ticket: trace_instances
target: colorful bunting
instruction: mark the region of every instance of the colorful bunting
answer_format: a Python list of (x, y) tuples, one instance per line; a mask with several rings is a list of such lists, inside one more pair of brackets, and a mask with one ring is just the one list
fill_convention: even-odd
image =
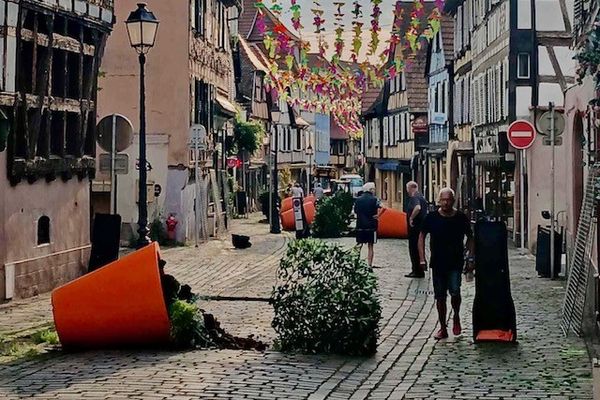
[[(321, 61), (315, 65), (309, 65), (310, 44), (306, 41), (292, 40), (286, 27), (281, 21), (281, 15), (291, 14), (291, 25), (300, 35), (303, 28), (301, 21), (302, 10), (298, 0), (290, 0), (289, 10), (284, 10), (280, 0), (272, 0), (268, 11), (262, 0), (258, 0), (255, 6), (258, 11), (256, 27), (263, 36), (263, 43), (271, 63), (267, 81), (272, 94), (279, 97), (291, 105), (308, 111), (329, 113), (340, 127), (356, 137), (362, 134), (360, 119), (362, 106), (361, 99), (365, 90), (372, 86), (380, 87), (386, 79), (393, 78), (403, 71), (409, 69), (418, 52), (440, 29), (444, 0), (435, 0), (435, 6), (428, 16), (425, 11), (425, 0), (413, 0), (412, 10), (408, 10), (405, 3), (397, 1), (394, 8), (394, 23), (385, 47), (378, 55), (379, 65), (371, 64), (380, 47), (382, 27), (380, 23), (382, 0), (370, 0), (370, 37), (367, 54), (372, 62), (359, 60), (363, 44), (362, 37), (365, 25), (362, 0), (334, 0), (333, 28), (332, 37), (332, 51), (328, 57), (329, 44), (325, 38), (326, 18), (320, 0), (313, 0), (312, 14), (314, 31)], [(275, 18), (273, 28), (267, 29), (265, 14), (270, 11)], [(346, 26), (344, 7), (351, 4), (352, 21)], [(351, 43), (347, 45), (344, 39), (347, 26), (351, 35)], [(352, 65), (342, 62), (345, 51), (348, 55)]]

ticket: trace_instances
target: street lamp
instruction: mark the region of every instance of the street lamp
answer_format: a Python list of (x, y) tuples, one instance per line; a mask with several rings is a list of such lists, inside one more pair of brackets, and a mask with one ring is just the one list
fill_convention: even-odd
[(307, 194), (310, 193), (312, 185), (312, 161), (314, 153), (314, 151), (310, 142), (306, 150), (306, 153), (309, 158), (309, 166), (308, 183)]
[(144, 68), (146, 59), (146, 54), (154, 45), (159, 22), (156, 18), (153, 13), (146, 9), (146, 3), (138, 3), (138, 9), (130, 13), (129, 17), (125, 22), (131, 46), (135, 49), (139, 56), (140, 72), (140, 118), (139, 141), (139, 164), (138, 231), (139, 235), (138, 240), (137, 247), (140, 248), (150, 243), (148, 226), (147, 193), (146, 127), (145, 114), (145, 72)]
[[(281, 233), (281, 230), (278, 212), (279, 197), (278, 184), (278, 134), (277, 127), (281, 117), (281, 112), (278, 107), (278, 104), (273, 104), (271, 112), (271, 117), (272, 127), (271, 132), (272, 138), (270, 147), (270, 151), (274, 154), (273, 159), (273, 164), (272, 179), (273, 187), (270, 196), (270, 224), (271, 222), (270, 231), (272, 233), (277, 234)], [(275, 149), (273, 152), (273, 146)], [(271, 197), (275, 195), (275, 198)], [(274, 203), (276, 207), (273, 207)]]

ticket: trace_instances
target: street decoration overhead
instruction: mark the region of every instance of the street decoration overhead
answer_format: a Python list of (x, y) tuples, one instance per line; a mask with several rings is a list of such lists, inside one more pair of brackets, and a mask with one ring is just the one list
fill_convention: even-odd
[[(338, 125), (353, 136), (359, 136), (362, 132), (360, 118), (362, 94), (369, 87), (381, 87), (385, 79), (393, 78), (404, 70), (411, 68), (411, 62), (419, 50), (439, 32), (441, 15), (445, 0), (435, 0), (435, 6), (429, 14), (425, 12), (424, 0), (414, 0), (411, 7), (405, 2), (397, 1), (393, 9), (394, 21), (385, 46), (381, 46), (382, 26), (380, 22), (382, 0), (370, 0), (369, 44), (365, 55), (363, 39), (366, 27), (364, 17), (366, 4), (357, 0), (333, 1), (334, 11), (332, 16), (326, 15), (320, 0), (313, 0), (311, 9), (312, 23), (317, 48), (314, 52), (309, 41), (302, 39), (304, 27), (301, 18), (303, 9), (298, 0), (291, 0), (285, 10), (281, 0), (270, 0), (270, 7), (261, 0), (257, 0), (255, 6), (258, 10), (256, 27), (263, 38), (263, 44), (270, 62), (268, 81), (273, 96), (287, 101), (290, 105), (314, 112), (330, 113)], [(290, 25), (298, 33), (299, 39), (290, 31), (282, 19), (283, 15), (290, 15)], [(331, 16), (333, 23), (333, 33), (327, 36), (326, 22)], [(310, 55), (317, 55), (322, 62), (309, 62)], [(332, 44), (326, 40), (325, 36), (333, 37)], [(346, 62), (342, 57), (349, 52), (349, 58)], [(269, 24), (266, 20), (267, 16), (274, 17)], [(351, 10), (351, 19), (346, 16), (347, 10)]]

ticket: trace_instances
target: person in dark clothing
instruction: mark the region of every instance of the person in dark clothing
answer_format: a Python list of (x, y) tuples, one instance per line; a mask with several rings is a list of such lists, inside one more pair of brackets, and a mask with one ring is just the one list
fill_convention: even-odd
[(366, 243), (368, 246), (368, 262), (369, 266), (373, 267), (374, 249), (374, 245), (376, 242), (376, 234), (378, 223), (378, 211), (381, 206), (379, 199), (374, 195), (375, 189), (374, 183), (368, 182), (363, 187), (363, 194), (356, 199), (354, 206), (355, 214), (357, 215), (356, 234), (356, 239), (357, 243), (362, 249), (362, 245)]
[(409, 231), (409, 252), (411, 261), (412, 271), (404, 277), (415, 278), (423, 278), (425, 274), (420, 265), (420, 261), (418, 247), (418, 241), (421, 230), (421, 225), (427, 214), (428, 208), (426, 200), (418, 190), (418, 184), (413, 181), (406, 184), (406, 189), (410, 198), (407, 209), (407, 215)]
[(425, 235), (430, 234), (431, 263), (434, 290), (440, 325), (440, 329), (435, 336), (437, 340), (447, 338), (448, 334), (446, 325), (447, 313), (446, 297), (448, 292), (450, 293), (453, 312), (453, 332), (455, 336), (461, 334), (460, 311), (461, 300), (460, 289), (464, 263), (465, 237), (467, 238), (468, 262), (465, 272), (473, 271), (474, 240), (470, 222), (466, 215), (454, 208), (455, 199), (453, 189), (446, 188), (441, 190), (439, 196), (440, 206), (438, 210), (428, 214), (423, 222), (419, 239), (419, 247), (420, 263), (423, 269), (427, 267), (425, 255)]

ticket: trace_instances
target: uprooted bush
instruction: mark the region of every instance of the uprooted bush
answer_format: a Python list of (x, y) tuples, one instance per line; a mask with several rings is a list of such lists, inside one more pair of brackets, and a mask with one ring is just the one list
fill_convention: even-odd
[(350, 222), (350, 217), (353, 205), (353, 198), (350, 193), (342, 192), (338, 192), (334, 195), (329, 197), (323, 197), (319, 202), (316, 212), (315, 219), (312, 225), (313, 236), (321, 238), (331, 238), (340, 237), (342, 233), (348, 231)]
[(221, 328), (220, 324), (212, 314), (205, 313), (197, 304), (199, 297), (192, 292), (190, 285), (182, 285), (172, 276), (164, 273), (165, 260), (160, 260), (161, 283), (166, 304), (168, 308), (171, 327), (171, 342), (177, 348), (200, 348), (215, 347), (227, 349), (244, 350), (252, 349), (262, 351), (266, 349), (266, 345), (262, 342), (255, 339), (251, 336), (247, 338), (242, 338), (231, 335)]
[(358, 251), (315, 239), (306, 239), (291, 242), (277, 272), (277, 285), (273, 290), (271, 301), (275, 314), (272, 325), (277, 334), (277, 346), (283, 351), (307, 353), (331, 353), (349, 355), (372, 355), (376, 350), (379, 329), (378, 324), (381, 318), (381, 308), (377, 293), (378, 288), (377, 279), (371, 268), (361, 259)]

